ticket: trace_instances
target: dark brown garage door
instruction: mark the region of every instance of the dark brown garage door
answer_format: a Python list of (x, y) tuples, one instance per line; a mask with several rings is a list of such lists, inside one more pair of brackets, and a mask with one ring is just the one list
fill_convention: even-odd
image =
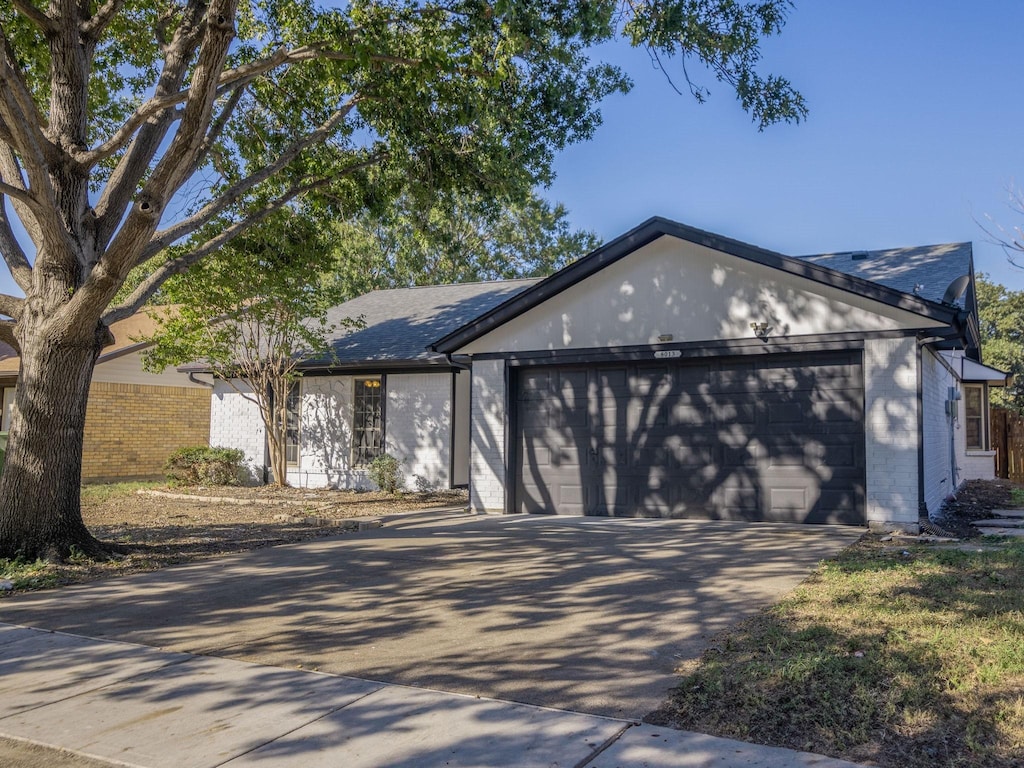
[(521, 368), (517, 376), (515, 421), (517, 438), (515, 505), (518, 511), (553, 514), (678, 517), (864, 524), (864, 464), (863, 387), (859, 352), (808, 355), (780, 355), (688, 361), (657, 361), (616, 365)]

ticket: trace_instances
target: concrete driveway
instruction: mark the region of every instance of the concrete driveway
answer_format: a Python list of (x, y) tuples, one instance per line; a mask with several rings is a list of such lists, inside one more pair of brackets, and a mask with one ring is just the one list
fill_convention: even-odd
[(22, 595), (0, 602), (0, 621), (284, 667), (295, 667), (624, 718), (641, 717), (662, 704), (679, 662), (698, 656), (712, 635), (778, 599), (804, 578), (816, 563), (855, 541), (863, 531), (852, 527), (588, 518), (466, 516), (398, 522), (385, 528), (342, 537), (279, 547), (46, 593)]

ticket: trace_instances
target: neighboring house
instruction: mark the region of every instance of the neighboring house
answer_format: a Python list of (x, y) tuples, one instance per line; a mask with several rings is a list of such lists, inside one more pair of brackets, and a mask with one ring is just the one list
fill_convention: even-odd
[[(365, 328), (334, 340), (334, 361), (308, 361), (294, 398), (293, 484), (367, 487), (365, 463), (385, 450), (403, 461), (408, 487), (452, 487), (468, 482), (474, 511), (778, 520), (913, 528), (966, 478), (993, 476), (993, 457), (988, 444), (988, 387), (1006, 384), (1006, 375), (981, 364), (971, 245), (960, 244), (791, 258), (656, 217), (544, 280), (378, 291), (338, 307), (334, 317), (364, 317)], [(265, 440), (254, 408), (220, 382), (214, 396), (210, 443), (245, 448), (258, 473), (265, 463)]]
[[(163, 465), (172, 451), (181, 447), (206, 444), (209, 436), (210, 386), (186, 373), (170, 370), (155, 374), (143, 370), (141, 354), (150, 344), (133, 340), (150, 336), (157, 326), (154, 319), (146, 310), (110, 326), (115, 342), (103, 350), (94, 369), (85, 424), (82, 471), (82, 482), (102, 482), (164, 478)], [(3, 398), (2, 431), (9, 429), (20, 360), (13, 349), (5, 345), (0, 352), (0, 388)]]
[[(533, 284), (536, 279), (423, 287), (375, 291), (333, 308), (328, 317), (328, 324), (340, 328), (329, 341), (330, 352), (321, 359), (306, 360), (298, 367), (302, 375), (289, 398), (288, 483), (300, 487), (372, 488), (367, 466), (376, 456), (387, 453), (401, 460), (405, 487), (410, 490), (460, 487), (468, 483), (470, 430), (469, 423), (469, 375), (464, 365), (427, 351), (428, 345)], [(218, 380), (214, 385), (209, 444), (243, 449), (252, 481), (267, 481), (270, 476), (265, 429), (255, 403), (235, 388), (245, 389), (243, 382)], [(363, 328), (348, 331), (341, 325), (345, 319), (362, 320)], [(203, 370), (202, 364), (180, 370)]]

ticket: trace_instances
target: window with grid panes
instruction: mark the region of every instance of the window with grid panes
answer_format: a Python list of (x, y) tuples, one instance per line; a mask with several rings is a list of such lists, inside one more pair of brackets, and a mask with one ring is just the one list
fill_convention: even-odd
[(353, 466), (364, 466), (383, 453), (383, 390), (381, 378), (357, 378), (354, 383), (353, 418)]
[(970, 450), (987, 450), (987, 444), (985, 424), (984, 389), (982, 385), (965, 385), (963, 389), (964, 404), (966, 448)]
[(298, 464), (299, 458), (300, 403), (300, 382), (296, 381), (290, 384), (286, 399), (286, 428), (285, 451), (287, 464)]

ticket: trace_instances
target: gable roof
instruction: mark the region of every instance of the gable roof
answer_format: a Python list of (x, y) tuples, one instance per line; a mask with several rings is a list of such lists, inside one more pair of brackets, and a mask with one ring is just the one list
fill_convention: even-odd
[[(858, 251), (800, 256), (796, 258), (891, 288), (906, 294), (915, 295), (937, 303), (942, 303), (947, 289), (958, 278), (973, 273), (972, 243), (953, 243), (869, 251)], [(965, 307), (971, 308), (974, 294), (961, 299)]]
[[(886, 278), (892, 285), (870, 279), (863, 274), (847, 273), (814, 261), (815, 257), (795, 258), (659, 217), (654, 217), (501, 304), (468, 324), (434, 342), (430, 348), (436, 352), (451, 353), (655, 240), (666, 235), (770, 267), (917, 314), (935, 321), (937, 325), (959, 326), (960, 309), (901, 289), (909, 282), (922, 276), (924, 268), (907, 275), (892, 268)], [(955, 244), (951, 246), (929, 246), (921, 257), (921, 264), (950, 262), (940, 270), (947, 274), (963, 264), (964, 256), (970, 264), (970, 244)], [(902, 248), (879, 253), (893, 254), (890, 266)], [(937, 284), (942, 281), (929, 278), (926, 283)], [(938, 296), (946, 289), (944, 284)]]
[[(444, 355), (428, 351), (428, 346), (439, 337), (449, 334), (537, 283), (539, 278), (378, 290), (358, 297), (328, 310), (327, 321), (338, 328), (329, 340), (330, 354), (304, 361), (299, 367), (304, 370), (323, 368), (437, 364), (447, 364)], [(363, 320), (364, 327), (350, 331), (341, 324), (347, 319)]]

